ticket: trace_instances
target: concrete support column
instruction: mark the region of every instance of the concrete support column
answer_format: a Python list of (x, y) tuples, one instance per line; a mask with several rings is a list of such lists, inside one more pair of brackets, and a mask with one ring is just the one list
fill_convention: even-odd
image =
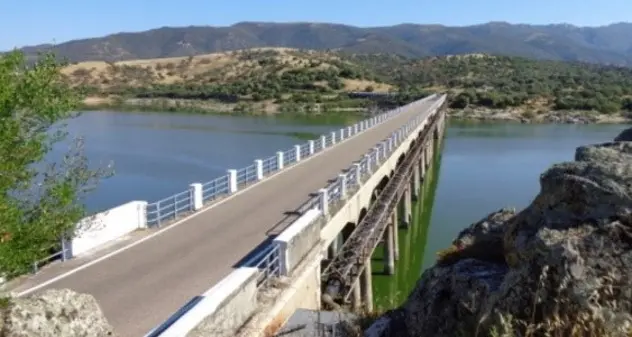
[(284, 152), (280, 151), (278, 151), (277, 154), (277, 166), (278, 170), (282, 170), (284, 167)]
[(259, 181), (263, 179), (263, 160), (259, 159), (257, 159), (256, 161), (255, 159), (256, 177), (257, 181)]
[(331, 133), (331, 143), (332, 145), (336, 144), (336, 136), (337, 132), (333, 131)]
[(417, 166), (420, 168), (420, 173), (421, 179), (424, 179), (425, 177), (426, 169), (425, 164), (425, 160), (426, 154), (425, 156), (425, 151), (422, 150), (420, 160)]
[(394, 252), (394, 248), (393, 231), (394, 227), (391, 223), (391, 225), (387, 225), (384, 235), (384, 273), (388, 275), (393, 275), (395, 268)]
[(227, 171), (228, 173), (228, 181), (229, 193), (231, 194), (236, 192), (237, 190), (237, 170), (233, 169), (231, 169)]
[(296, 162), (299, 162), (301, 159), (301, 145), (295, 145), (295, 152)]
[(352, 307), (353, 311), (357, 312), (361, 309), (362, 303), (362, 295), (360, 281), (359, 279), (352, 287), (353, 288), (352, 299)]
[(203, 197), (202, 184), (200, 183), (192, 183), (190, 185), (192, 210), (196, 211), (202, 208), (203, 206)]
[(328, 206), (329, 202), (328, 197), (328, 192), (327, 188), (321, 188), (319, 191), (319, 198), (320, 196), (319, 203), (319, 208), (322, 212), (325, 217), (329, 216), (328, 215)]
[(373, 311), (373, 304), (372, 281), (372, 271), (371, 260), (369, 257), (365, 262), (365, 267), (362, 274), (362, 283), (363, 301), (365, 306), (365, 310), (369, 313)]
[(315, 144), (314, 140), (310, 140), (308, 141), (309, 153), (311, 155), (313, 155), (315, 151), (314, 148), (315, 150)]
[(399, 260), (400, 251), (399, 250), (399, 246), (398, 229), (399, 231), (397, 209), (395, 209), (392, 214), (391, 217), (391, 226), (393, 226), (394, 248), (394, 257), (395, 261)]
[(345, 199), (347, 195), (346, 176), (348, 175), (344, 174), (339, 174), (338, 178), (340, 186), (340, 189), (341, 199)]
[(413, 197), (416, 201), (417, 200), (419, 199), (420, 187), (420, 181), (421, 183), (420, 176), (420, 172), (419, 165), (413, 165), (413, 193)]
[(412, 217), (412, 206), (411, 191), (410, 184), (409, 187), (408, 185), (404, 194), (404, 210), (403, 221), (406, 227), (408, 227), (411, 225)]

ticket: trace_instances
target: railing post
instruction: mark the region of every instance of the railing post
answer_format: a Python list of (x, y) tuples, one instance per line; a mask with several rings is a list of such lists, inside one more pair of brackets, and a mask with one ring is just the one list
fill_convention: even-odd
[(236, 192), (237, 190), (237, 170), (233, 169), (231, 169), (227, 171), (228, 173), (228, 179), (229, 193), (231, 194)]
[(381, 146), (379, 144), (374, 147), (374, 157), (373, 155), (375, 162), (376, 166), (380, 166), (379, 165), (381, 162), (380, 154), (380, 150)]
[(309, 150), (309, 154), (312, 155), (314, 154), (315, 143), (314, 140), (309, 140), (308, 143)]
[(256, 177), (257, 181), (259, 181), (263, 179), (263, 160), (259, 159), (258, 159), (253, 162), (255, 162), (256, 172)]
[(345, 139), (345, 133), (344, 135), (345, 128), (343, 128), (339, 130), (339, 137), (340, 141), (341, 141)]
[(326, 136), (322, 135), (324, 136), (321, 136), (321, 145), (322, 149), (325, 149), (327, 144), (326, 141)]
[(346, 174), (339, 174), (339, 180), (340, 188), (341, 200), (343, 200), (345, 199), (347, 194), (346, 179)]
[(192, 211), (196, 211), (202, 208), (203, 206), (202, 184), (200, 183), (193, 183), (191, 184), (190, 185), (191, 195), (192, 201), (191, 199)]
[(278, 170), (282, 170), (284, 167), (284, 154), (282, 151), (278, 151), (277, 154), (277, 168)]
[(361, 186), (361, 164), (359, 163), (354, 163), (356, 175), (355, 177), (356, 183), (359, 186)]
[(348, 126), (350, 127), (347, 127), (347, 133), (348, 137), (352, 136), (354, 133), (353, 134), (353, 130), (352, 126)]
[(296, 162), (299, 162), (301, 159), (301, 145), (295, 145), (295, 152)]
[(319, 207), (324, 216), (327, 217), (329, 213), (328, 210), (329, 202), (328, 197), (328, 193), (327, 188), (321, 188), (319, 191)]
[(332, 145), (336, 144), (336, 133), (337, 132), (333, 131), (331, 133), (331, 141)]
[(356, 123), (353, 125), (354, 129), (354, 134), (357, 134), (358, 132), (359, 127), (358, 123)]
[(381, 154), (382, 160), (385, 160), (387, 157), (387, 149), (388, 145), (387, 141), (382, 141), (381, 144), (382, 156)]
[(61, 239), (62, 253), (61, 257), (62, 261), (66, 261), (71, 259), (73, 258), (72, 245), (72, 236), (69, 237), (71, 238), (64, 237)]
[(367, 161), (367, 172), (368, 174), (372, 174), (372, 166), (371, 168), (372, 163), (370, 154), (365, 154), (364, 156)]

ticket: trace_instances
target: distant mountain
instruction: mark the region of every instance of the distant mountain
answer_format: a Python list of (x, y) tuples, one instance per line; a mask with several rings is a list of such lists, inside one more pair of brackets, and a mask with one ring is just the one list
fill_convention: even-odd
[(137, 33), (120, 33), (98, 38), (71, 41), (54, 46), (44, 45), (23, 48), (26, 54), (32, 57), (40, 51), (53, 49), (58, 55), (74, 61), (99, 60), (111, 61), (195, 55), (223, 51), (259, 47), (286, 47), (310, 49), (335, 49), (355, 53), (391, 53), (412, 57), (473, 53), (486, 53), (544, 59), (588, 62), (632, 66), (632, 23), (620, 23), (599, 27), (581, 27), (565, 24), (539, 25), (511, 24), (503, 22), (492, 22), (475, 26), (455, 27), (435, 25), (401, 24), (396, 26), (363, 28), (339, 24), (319, 23), (282, 23), (242, 22), (226, 27), (165, 27)]

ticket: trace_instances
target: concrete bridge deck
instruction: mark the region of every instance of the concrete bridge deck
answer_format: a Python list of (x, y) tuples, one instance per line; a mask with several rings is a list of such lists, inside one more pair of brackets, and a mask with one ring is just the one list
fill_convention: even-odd
[(310, 195), (326, 184), (377, 144), (412, 118), (428, 108), (435, 100), (428, 100), (420, 107), (411, 108), (375, 127), (357, 135), (289, 168), (274, 176), (237, 193), (193, 215), (182, 222), (174, 224), (161, 234), (92, 265), (49, 283), (36, 291), (48, 288), (69, 288), (94, 295), (117, 332), (123, 336), (141, 336), (163, 321), (193, 296), (203, 292), (231, 272), (238, 262), (269, 237), (270, 232), (278, 233), (289, 223), (286, 212), (295, 210), (308, 199)]

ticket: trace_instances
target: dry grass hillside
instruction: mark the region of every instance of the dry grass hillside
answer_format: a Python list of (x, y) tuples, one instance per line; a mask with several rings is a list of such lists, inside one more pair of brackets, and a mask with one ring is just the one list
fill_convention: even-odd
[[(354, 68), (358, 66), (342, 59), (335, 54), (322, 51), (301, 50), (285, 48), (260, 48), (185, 57), (162, 58), (113, 62), (89, 61), (72, 64), (63, 69), (62, 73), (73, 86), (86, 86), (106, 90), (117, 87), (145, 87), (157, 84), (167, 85), (188, 84), (196, 85), (227, 84), (248, 79), (255, 81), (274, 75), (281, 76), (284, 72), (295, 71), (316, 72), (329, 69), (339, 70), (342, 66)], [(388, 92), (392, 85), (361, 78), (341, 78), (343, 86), (341, 91), (361, 91), (370, 86), (375, 91)], [(313, 81), (315, 86), (327, 86), (326, 81)]]

